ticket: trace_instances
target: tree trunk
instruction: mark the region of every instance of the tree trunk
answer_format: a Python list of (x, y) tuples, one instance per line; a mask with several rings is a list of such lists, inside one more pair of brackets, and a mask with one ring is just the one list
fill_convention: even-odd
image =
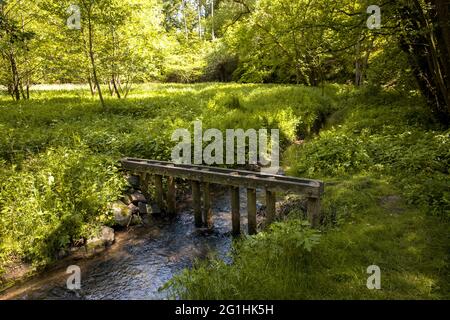
[(450, 86), (449, 82), (450, 72), (450, 54), (449, 25), (450, 17), (449, 12), (450, 4), (450, 0), (427, 0), (426, 3), (431, 7), (425, 11), (418, 0), (413, 0), (411, 4), (403, 6), (399, 8), (399, 14), (404, 23), (400, 41), (401, 48), (407, 53), (408, 57), (419, 86), (423, 94), (427, 100), (435, 117), (442, 123), (448, 126), (450, 122)]
[(198, 20), (199, 36), (200, 41), (202, 38), (202, 32), (201, 15), (201, 1), (199, 0), (198, 3)]
[(92, 82), (92, 78), (90, 74), (90, 70), (89, 69), (88, 82), (90, 89), (90, 91), (92, 96), (95, 96), (95, 88), (93, 83)]
[(92, 67), (93, 79), (98, 91), (100, 101), (103, 108), (107, 107), (106, 106), (103, 97), (99, 81), (98, 79), (96, 65), (95, 60), (95, 56), (93, 48), (93, 28), (91, 18), (91, 11), (90, 9), (88, 13), (89, 45), (89, 53), (91, 65)]
[(21, 94), (20, 89), (20, 79), (15, 58), (13, 53), (10, 53), (9, 57), (11, 69), (12, 83), (12, 93), (15, 100), (19, 102)]
[(121, 95), (116, 82), (116, 78), (113, 74), (112, 81), (113, 89), (119, 100), (120, 98), (121, 100)]
[(115, 65), (116, 60), (116, 46), (117, 44), (114, 27), (111, 32), (112, 38), (112, 54), (111, 71), (112, 75), (111, 76), (112, 80), (111, 81), (113, 87), (111, 96), (115, 93), (117, 95), (118, 99), (121, 99), (121, 97), (116, 81), (117, 76), (118, 78), (116, 64)]
[(361, 86), (362, 82), (362, 78), (361, 61), (360, 57), (361, 53), (361, 41), (358, 41), (358, 42), (356, 46), (356, 50), (355, 69), (355, 86)]
[(214, 0), (211, 0), (211, 20), (212, 28), (212, 32), (211, 37), (212, 35), (212, 40), (215, 40), (216, 36), (215, 38), (215, 29), (214, 12)]
[(187, 25), (186, 12), (185, 8), (186, 4), (186, 0), (183, 0), (182, 5), (183, 5), (182, 10), (183, 17), (184, 23), (185, 34), (186, 42), (189, 38), (188, 28)]

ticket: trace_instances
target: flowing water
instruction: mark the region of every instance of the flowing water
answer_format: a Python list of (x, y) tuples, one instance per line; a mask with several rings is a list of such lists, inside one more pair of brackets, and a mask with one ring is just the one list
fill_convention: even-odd
[[(0, 295), (0, 299), (86, 299), (90, 300), (107, 299), (119, 300), (131, 299), (135, 300), (146, 299), (168, 299), (168, 292), (159, 290), (166, 282), (185, 268), (191, 267), (195, 259), (207, 259), (212, 253), (228, 262), (232, 262), (229, 253), (232, 247), (231, 224), (231, 210), (228, 192), (220, 191), (213, 194), (214, 230), (210, 233), (201, 232), (195, 228), (190, 198), (180, 205), (178, 217), (171, 221), (162, 219), (150, 218), (147, 224), (116, 235), (116, 243), (109, 249), (94, 258), (74, 261), (39, 276), (13, 288)], [(66, 283), (68, 276), (65, 269), (71, 264), (78, 265), (81, 269), (81, 291), (68, 291)], [(241, 229), (246, 230), (247, 224), (245, 200), (241, 205)], [(245, 190), (241, 190), (241, 198), (246, 199)], [(258, 202), (258, 208), (262, 203)]]

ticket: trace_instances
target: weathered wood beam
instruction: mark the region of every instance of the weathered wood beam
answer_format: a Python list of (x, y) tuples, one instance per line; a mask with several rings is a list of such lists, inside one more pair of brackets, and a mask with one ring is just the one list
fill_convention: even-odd
[(149, 186), (149, 180), (150, 174), (145, 173), (141, 173), (140, 176), (140, 188), (147, 201), (151, 200), (150, 199)]
[(138, 172), (148, 172), (154, 174), (204, 182), (219, 184), (230, 186), (252, 188), (250, 189), (263, 188), (269, 189), (274, 192), (290, 192), (303, 194), (311, 198), (320, 198), (324, 188), (322, 181), (300, 179), (289, 177), (269, 175), (239, 170), (233, 170), (200, 166), (176, 165), (171, 163), (127, 158), (122, 160), (123, 166), (126, 170), (130, 170)]
[(154, 180), (156, 191), (156, 202), (159, 208), (159, 210), (164, 210), (164, 198), (163, 193), (164, 195), (163, 187), (163, 183), (162, 176), (160, 175), (156, 175), (154, 176)]
[[(129, 158), (124, 158), (122, 164), (124, 169), (140, 174), (142, 179), (149, 174), (155, 174), (156, 200), (161, 209), (164, 205), (162, 181), (162, 176), (168, 177), (167, 208), (168, 213), (174, 214), (176, 209), (176, 195), (175, 178), (187, 179), (193, 182), (193, 200), (197, 226), (203, 224), (212, 228), (212, 215), (210, 189), (210, 183), (229, 186), (232, 188), (233, 226), (234, 231), (238, 230), (239, 192), (239, 187), (247, 188), (249, 229), (250, 234), (256, 233), (257, 226), (256, 221), (256, 188), (266, 188), (267, 221), (269, 225), (274, 220), (276, 213), (276, 192), (291, 192), (305, 195), (308, 199), (307, 209), (310, 222), (316, 228), (320, 222), (320, 198), (324, 191), (324, 183), (317, 180), (301, 179), (276, 175), (271, 175), (240, 170), (234, 170), (202, 166), (186, 165), (178, 165), (167, 162)], [(203, 211), (201, 207), (201, 196), (200, 183), (203, 187)]]
[(266, 190), (266, 225), (270, 225), (274, 220), (276, 215), (276, 193), (269, 190)]
[(168, 177), (167, 182), (168, 186), (167, 197), (167, 211), (170, 216), (174, 216), (176, 213), (176, 187), (175, 178), (173, 177)]
[(257, 198), (256, 197), (256, 189), (247, 189), (247, 201), (248, 221), (248, 232), (251, 236), (257, 233), (257, 225), (256, 212), (257, 214), (256, 202)]
[(308, 198), (307, 205), (307, 213), (309, 221), (311, 224), (311, 226), (315, 228), (319, 226), (320, 220), (321, 219), (320, 214), (320, 209), (321, 211), (320, 204), (320, 199), (316, 198)]
[(202, 213), (201, 197), (200, 184), (198, 181), (192, 181), (192, 198), (194, 213), (195, 221), (195, 225), (197, 228), (201, 228), (203, 224)]
[(239, 235), (241, 231), (240, 228), (240, 201), (239, 188), (237, 187), (231, 187), (230, 189), (231, 197), (232, 217), (232, 231), (235, 236)]
[(205, 227), (210, 228), (214, 227), (213, 226), (212, 216), (211, 197), (210, 184), (208, 183), (203, 183), (203, 221), (205, 225)]

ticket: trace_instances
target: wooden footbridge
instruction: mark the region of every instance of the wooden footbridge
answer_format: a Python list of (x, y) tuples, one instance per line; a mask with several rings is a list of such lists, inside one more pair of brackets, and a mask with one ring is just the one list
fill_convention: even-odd
[[(256, 209), (256, 189), (261, 188), (265, 189), (266, 195), (266, 220), (268, 224), (274, 220), (276, 213), (276, 192), (289, 192), (303, 195), (307, 197), (307, 211), (309, 220), (313, 226), (317, 226), (320, 218), (320, 198), (324, 191), (324, 184), (320, 181), (303, 179), (238, 170), (234, 170), (193, 165), (178, 165), (167, 162), (140, 159), (126, 158), (121, 160), (123, 169), (141, 177), (142, 191), (147, 190), (152, 178), (156, 189), (156, 202), (160, 208), (167, 208), (168, 214), (176, 214), (176, 178), (191, 181), (193, 202), (196, 227), (212, 226), (212, 215), (210, 185), (215, 184), (225, 186), (231, 189), (232, 219), (233, 234), (240, 234), (240, 199), (239, 188), (244, 186), (247, 190), (248, 232), (253, 235), (257, 232)], [(166, 207), (164, 204), (163, 176), (167, 178)]]

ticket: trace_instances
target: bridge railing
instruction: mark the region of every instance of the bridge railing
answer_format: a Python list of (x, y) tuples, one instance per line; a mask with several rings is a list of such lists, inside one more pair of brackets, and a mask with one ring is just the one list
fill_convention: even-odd
[(226, 186), (230, 188), (231, 192), (233, 234), (240, 234), (240, 200), (239, 187), (247, 188), (248, 234), (255, 234), (257, 229), (256, 214), (256, 189), (265, 188), (266, 196), (266, 223), (270, 224), (274, 220), (276, 213), (276, 192), (287, 192), (304, 195), (307, 199), (307, 211), (309, 220), (313, 226), (317, 226), (320, 218), (320, 198), (324, 191), (324, 185), (322, 181), (304, 179), (239, 170), (227, 169), (195, 165), (179, 165), (168, 162), (130, 158), (125, 158), (121, 160), (124, 169), (140, 176), (143, 189), (147, 190), (152, 175), (156, 191), (156, 202), (161, 208), (165, 207), (164, 202), (163, 177), (167, 177), (167, 193), (166, 200), (168, 214), (176, 214), (176, 190), (175, 179), (179, 178), (191, 181), (195, 223), (197, 227), (211, 226), (212, 220), (210, 185), (215, 184)]

